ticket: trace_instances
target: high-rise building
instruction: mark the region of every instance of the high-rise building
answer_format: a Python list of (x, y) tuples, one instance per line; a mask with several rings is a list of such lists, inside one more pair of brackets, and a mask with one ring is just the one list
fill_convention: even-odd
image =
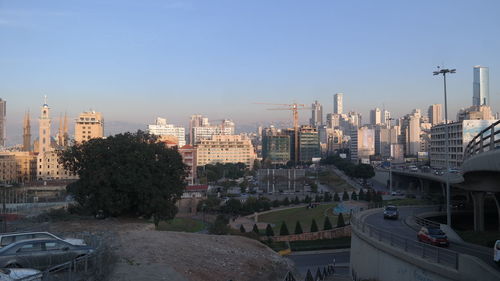
[(464, 109), (460, 109), (458, 113), (457, 114), (457, 121), (470, 120), (491, 120), (495, 119), (490, 106), (483, 105), (481, 106), (472, 106), (468, 108)]
[(343, 112), (343, 93), (336, 93), (334, 96), (334, 106), (333, 113), (336, 114), (342, 114)]
[(409, 155), (417, 155), (421, 148), (420, 136), (421, 134), (420, 119), (420, 115), (415, 113), (410, 116), (409, 115), (408, 125), (406, 128), (406, 154)]
[(382, 123), (382, 111), (378, 108), (376, 108), (370, 111), (370, 124), (373, 125), (378, 125)]
[(303, 162), (310, 162), (314, 158), (321, 157), (321, 149), (320, 144), (319, 133), (317, 129), (312, 127), (305, 126), (301, 126), (299, 130), (299, 160)]
[(440, 104), (433, 104), (429, 106), (428, 112), (429, 122), (433, 125), (435, 125), (443, 123), (442, 105)]
[(285, 164), (291, 160), (291, 151), (290, 142), (291, 135), (287, 134), (273, 128), (267, 128), (263, 130), (262, 145), (262, 157), (264, 160), (268, 160), (273, 164)]
[(31, 132), (30, 119), (30, 115), (29, 110), (25, 115), (23, 125), (23, 146), (22, 150), (25, 151), (31, 151)]
[(5, 129), (6, 123), (6, 101), (0, 98), (0, 147), (3, 146), (5, 146), (6, 132), (6, 127)]
[(478, 66), (474, 66), (473, 71), (473, 106), (479, 106), (483, 105), (490, 106), (489, 93), (489, 71), (488, 67)]
[(198, 143), (203, 139), (209, 139), (213, 136), (218, 135), (235, 135), (235, 124), (230, 120), (224, 119), (220, 124), (216, 125), (212, 125), (208, 122), (208, 118), (204, 118), (199, 119), (195, 119), (195, 121), (202, 121), (200, 122), (195, 122), (196, 124), (193, 123), (192, 125), (196, 125), (200, 124), (202, 125), (192, 127), (191, 129), (190, 138), (195, 146)]
[(178, 146), (178, 147), (182, 147), (186, 144), (185, 137), (185, 128), (183, 127), (177, 127), (171, 124), (167, 124), (167, 120), (165, 118), (161, 118), (157, 117), (156, 120), (155, 124), (152, 124), (148, 125), (148, 129), (147, 129), (150, 134), (161, 136), (170, 136), (174, 137)]
[(104, 122), (101, 112), (90, 111), (88, 112), (84, 112), (79, 115), (75, 122), (75, 142), (81, 143), (82, 142), (87, 141), (94, 138), (102, 138), (104, 135)]
[(392, 125), (391, 122), (391, 116), (390, 112), (384, 109), (383, 111), (382, 109), (382, 118), (381, 122), (389, 127)]
[(323, 125), (323, 108), (321, 104), (316, 101), (311, 105), (312, 109), (312, 116), (310, 120), (310, 125), (314, 127), (318, 127), (322, 125)]
[(375, 130), (367, 127), (363, 127), (358, 129), (357, 144), (357, 158), (363, 162), (369, 161), (370, 156), (374, 155), (375, 153)]
[(380, 155), (385, 158), (391, 157), (391, 145), (398, 143), (399, 127), (397, 126), (392, 127), (386, 126), (388, 127), (377, 127), (375, 131), (375, 142), (376, 140), (375, 153)]

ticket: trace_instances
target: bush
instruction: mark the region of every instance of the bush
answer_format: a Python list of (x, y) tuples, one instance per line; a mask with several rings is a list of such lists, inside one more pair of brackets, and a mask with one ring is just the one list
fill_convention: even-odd
[(331, 230), (333, 228), (328, 216), (325, 216), (324, 225), (323, 230)]
[(349, 200), (349, 196), (347, 192), (348, 191), (345, 191), (343, 192), (342, 201), (348, 201)]
[(257, 234), (259, 234), (259, 230), (256, 224), (254, 224), (252, 231)]
[(240, 232), (242, 233), (246, 233), (246, 231), (243, 225), (244, 224), (240, 225)]
[(274, 232), (273, 229), (269, 223), (266, 228), (266, 236), (270, 237), (273, 236), (274, 236)]
[(334, 195), (333, 200), (337, 202), (340, 201), (340, 198), (337, 192), (335, 192)]
[(208, 230), (210, 234), (224, 235), (229, 233), (229, 228), (227, 224), (229, 223), (229, 219), (226, 216), (222, 215), (218, 215), (214, 223), (210, 226)]
[(311, 232), (316, 232), (318, 231), (318, 227), (316, 222), (315, 219), (313, 219), (311, 225), (310, 233)]
[(272, 203), (272, 207), (276, 207), (275, 208), (280, 206), (280, 204), (279, 200), (273, 200)]
[(299, 200), (298, 196), (296, 196), (293, 201), (293, 204), (298, 205), (296, 204), (300, 204), (300, 198)]
[(286, 206), (290, 205), (290, 201), (288, 197), (286, 197), (283, 201), (283, 205)]
[(303, 232), (301, 225), (299, 221), (297, 221), (296, 224), (294, 234), (302, 234)]
[(345, 226), (344, 217), (343, 219), (343, 214), (341, 213), (339, 213), (337, 224), (337, 227), (341, 227)]
[(286, 224), (283, 220), (281, 227), (280, 228), (280, 236), (290, 235), (289, 234), (289, 232)]
[(358, 200), (358, 197), (355, 191), (353, 191), (351, 197), (352, 200)]
[(365, 194), (362, 188), (361, 190), (360, 188), (359, 195), (358, 199), (361, 200), (365, 200)]

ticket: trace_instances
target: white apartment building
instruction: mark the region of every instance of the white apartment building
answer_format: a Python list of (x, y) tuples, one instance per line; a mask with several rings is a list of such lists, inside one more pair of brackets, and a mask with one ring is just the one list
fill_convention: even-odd
[(177, 138), (178, 144), (179, 147), (183, 147), (186, 143), (185, 136), (185, 128), (183, 127), (177, 127), (172, 124), (168, 124), (166, 119), (165, 118), (161, 118), (157, 117), (156, 120), (155, 124), (148, 125), (148, 132), (151, 134), (161, 136), (172, 136), (176, 138)]
[(216, 125), (217, 126), (192, 127), (193, 133), (193, 141), (195, 145), (205, 139), (209, 139), (213, 137), (213, 136), (222, 135), (234, 135), (235, 131), (234, 122), (233, 125), (228, 124), (228, 126)]
[(252, 169), (256, 155), (250, 139), (237, 135), (215, 135), (208, 139), (201, 139), (197, 146), (197, 158), (196, 156), (197, 166), (203, 166), (207, 164), (224, 163), (243, 163)]

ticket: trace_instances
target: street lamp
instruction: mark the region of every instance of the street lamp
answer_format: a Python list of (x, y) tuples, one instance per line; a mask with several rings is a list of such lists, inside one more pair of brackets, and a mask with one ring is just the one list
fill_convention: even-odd
[(447, 225), (451, 228), (451, 213), (450, 196), (449, 173), (450, 168), (449, 165), (449, 128), (448, 123), (447, 100), (446, 78), (446, 74), (452, 74), (456, 73), (456, 69), (441, 69), (438, 65), (437, 69), (439, 70), (433, 72), (433, 75), (437, 75), (442, 74), (444, 81), (444, 92), (445, 114), (445, 150), (446, 172), (446, 203), (447, 221)]
[(391, 127), (393, 118), (389, 118), (387, 119), (389, 122), (389, 146), (390, 144), (389, 151), (389, 173), (389, 190), (391, 196), (392, 194), (392, 155), (392, 136)]

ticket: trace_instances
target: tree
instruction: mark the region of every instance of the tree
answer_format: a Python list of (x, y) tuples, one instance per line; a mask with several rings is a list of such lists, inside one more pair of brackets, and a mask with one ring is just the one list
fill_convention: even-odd
[(285, 206), (289, 206), (290, 204), (289, 198), (287, 196), (283, 201), (283, 205)]
[(372, 194), (371, 190), (368, 190), (365, 195), (365, 197), (364, 195), (366, 201), (368, 202), (372, 201)]
[(355, 177), (360, 178), (364, 180), (365, 183), (366, 181), (366, 180), (375, 176), (375, 172), (373, 166), (366, 164), (360, 164), (355, 166), (354, 175)]
[(334, 195), (333, 200), (337, 202), (340, 201), (340, 198), (337, 192), (335, 192)]
[(310, 199), (309, 195), (305, 195), (307, 196), (304, 198), (304, 203), (311, 203), (311, 197)]
[(365, 200), (365, 194), (362, 188), (361, 188), (359, 192), (359, 196), (358, 199), (361, 200)]
[(210, 226), (208, 230), (210, 234), (224, 235), (228, 233), (229, 232), (229, 228), (227, 224), (229, 223), (229, 219), (223, 215), (218, 215), (216, 218), (215, 222)]
[(243, 206), (241, 202), (241, 201), (238, 200), (234, 198), (230, 198), (225, 204), (222, 209), (223, 209), (224, 212), (232, 214), (239, 214), (241, 211)]
[(344, 217), (343, 219), (343, 214), (341, 213), (339, 213), (337, 223), (337, 227), (341, 227), (345, 226)]
[(266, 236), (268, 236), (269, 237), (274, 236), (274, 232), (273, 229), (270, 224), (267, 224), (266, 231)]
[(356, 191), (353, 191), (351, 197), (352, 200), (358, 200), (358, 195), (357, 197)]
[(274, 199), (271, 203), (272, 207), (279, 207), (280, 205), (280, 201), (275, 199), (275, 201)]
[(301, 225), (299, 221), (297, 221), (296, 224), (294, 234), (302, 234), (303, 232)]
[(289, 232), (285, 221), (283, 221), (280, 228), (280, 236), (289, 235)]
[(246, 233), (245, 227), (244, 227), (242, 223), (240, 226), (240, 232), (242, 233)]
[(293, 204), (298, 205), (296, 204), (300, 204), (300, 198), (299, 200), (298, 196), (296, 196), (293, 201)]
[(186, 166), (182, 163), (182, 158), (176, 149), (167, 148), (164, 144), (158, 141), (158, 137), (139, 131), (135, 133), (125, 133), (103, 138), (94, 139), (71, 146), (59, 153), (59, 162), (69, 171), (78, 175), (79, 179), (67, 187), (68, 193), (73, 196), (80, 207), (96, 214), (99, 210), (110, 216), (132, 215), (152, 218), (156, 226), (163, 220), (173, 219), (177, 211), (176, 202), (182, 194), (185, 188)]
[(332, 200), (332, 196), (330, 192), (325, 192), (324, 197), (324, 202), (331, 202)]
[(315, 281), (309, 268), (306, 275), (305, 281)]
[(256, 233), (257, 234), (259, 234), (259, 230), (256, 224), (254, 224), (252, 231)]
[(349, 196), (347, 192), (347, 191), (344, 190), (342, 198), (342, 201), (348, 201), (349, 200)]
[(310, 227), (310, 232), (316, 232), (318, 231), (318, 227), (316, 222), (315, 219), (312, 219), (311, 228)]
[(331, 230), (333, 228), (328, 216), (325, 216), (324, 225), (323, 230)]

